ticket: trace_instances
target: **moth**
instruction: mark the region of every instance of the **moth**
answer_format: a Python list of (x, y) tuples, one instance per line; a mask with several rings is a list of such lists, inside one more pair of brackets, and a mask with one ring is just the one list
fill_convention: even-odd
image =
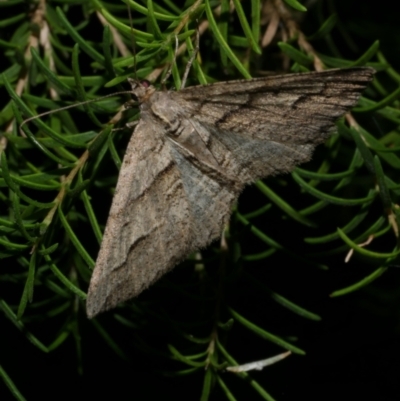
[(354, 106), (375, 72), (372, 68), (349, 68), (316, 72), (281, 75), (255, 79), (230, 81), (201, 86), (190, 87), (177, 91), (158, 91), (146, 81), (139, 82), (131, 80), (132, 96), (139, 104), (141, 116), (126, 150), (101, 246), (90, 283), (86, 305), (89, 318), (114, 307), (121, 302), (137, 296), (193, 251), (203, 248), (220, 236), (229, 219), (232, 206), (245, 186), (261, 178), (291, 171), (297, 165), (310, 160), (313, 149), (330, 135), (335, 127), (335, 121)]

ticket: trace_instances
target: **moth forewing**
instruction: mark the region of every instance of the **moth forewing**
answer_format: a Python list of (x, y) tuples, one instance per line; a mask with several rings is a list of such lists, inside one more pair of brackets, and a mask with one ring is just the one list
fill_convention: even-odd
[(315, 146), (325, 140), (335, 127), (334, 122), (356, 104), (361, 93), (373, 76), (374, 70), (370, 68), (351, 68), (300, 74), (293, 74), (191, 87), (178, 91), (157, 91), (147, 83), (132, 82), (132, 93), (140, 105), (141, 119), (135, 129), (125, 154), (103, 239), (88, 291), (87, 314), (89, 318), (139, 294), (172, 268), (190, 253), (206, 246), (220, 235), (230, 216), (231, 208), (245, 185), (267, 176), (291, 171), (295, 166), (309, 160)]

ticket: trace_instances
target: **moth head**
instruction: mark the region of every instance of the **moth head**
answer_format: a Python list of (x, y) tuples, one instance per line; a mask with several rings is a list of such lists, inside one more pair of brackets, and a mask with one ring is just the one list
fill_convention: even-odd
[(140, 103), (142, 103), (148, 99), (155, 91), (154, 85), (153, 87), (148, 80), (140, 80), (128, 79), (129, 82), (131, 86), (131, 93), (134, 100)]

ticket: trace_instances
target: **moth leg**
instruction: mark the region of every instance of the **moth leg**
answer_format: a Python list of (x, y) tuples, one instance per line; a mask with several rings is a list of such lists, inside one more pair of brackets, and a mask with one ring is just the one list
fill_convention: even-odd
[[(130, 100), (123, 105), (125, 111), (132, 108), (137, 107), (138, 104), (139, 103), (133, 100)], [(133, 121), (126, 123), (124, 127), (116, 129), (117, 130), (128, 128), (134, 128), (139, 122), (139, 120), (134, 120), (136, 121)]]
[(189, 73), (192, 65), (196, 57), (199, 50), (199, 46), (200, 36), (198, 26), (196, 30), (196, 35), (195, 46), (193, 50), (193, 52), (186, 66), (180, 89), (184, 89), (187, 79)]
[(178, 37), (179, 36), (175, 35), (175, 50), (173, 59), (165, 76), (161, 82), (161, 85), (165, 85), (165, 82), (168, 80), (172, 73), (172, 69), (175, 62), (178, 51), (179, 44)]
[(133, 100), (134, 99), (130, 100), (126, 102), (125, 102), (123, 106), (124, 110), (126, 110), (137, 107), (138, 106), (138, 102)]
[(126, 123), (125, 127), (128, 128), (132, 128), (136, 127), (136, 126), (139, 122), (141, 120), (137, 120), (133, 121)]

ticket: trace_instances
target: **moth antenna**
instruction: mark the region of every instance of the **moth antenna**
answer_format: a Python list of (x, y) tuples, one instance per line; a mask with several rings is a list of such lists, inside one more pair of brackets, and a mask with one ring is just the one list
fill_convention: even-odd
[(131, 9), (129, 2), (127, 2), (127, 9), (130, 23), (131, 35), (131, 39), (132, 51), (134, 59), (134, 79), (137, 80), (137, 76), (136, 49), (134, 33), (133, 22), (132, 16)]
[(178, 54), (179, 42), (178, 37), (179, 36), (175, 35), (175, 50), (173, 59), (167, 72), (161, 83), (161, 85), (165, 85), (165, 83), (172, 73), (172, 69), (174, 64), (176, 60), (177, 52)]
[(185, 87), (188, 76), (189, 73), (192, 65), (199, 51), (200, 34), (199, 31), (198, 25), (197, 24), (196, 32), (195, 45), (195, 49), (194, 47), (193, 52), (186, 66), (183, 78), (182, 79), (181, 90)]
[(62, 111), (74, 108), (83, 105), (96, 102), (116, 95), (126, 94), (130, 94), (133, 92), (129, 91), (119, 91), (121, 92), (117, 92), (110, 94), (94, 99), (89, 100), (75, 104), (59, 108), (55, 110), (52, 110), (45, 112), (39, 114), (28, 118), (22, 121), (22, 122), (19, 127), (19, 130), (22, 135), (22, 127), (29, 122), (41, 117)]

